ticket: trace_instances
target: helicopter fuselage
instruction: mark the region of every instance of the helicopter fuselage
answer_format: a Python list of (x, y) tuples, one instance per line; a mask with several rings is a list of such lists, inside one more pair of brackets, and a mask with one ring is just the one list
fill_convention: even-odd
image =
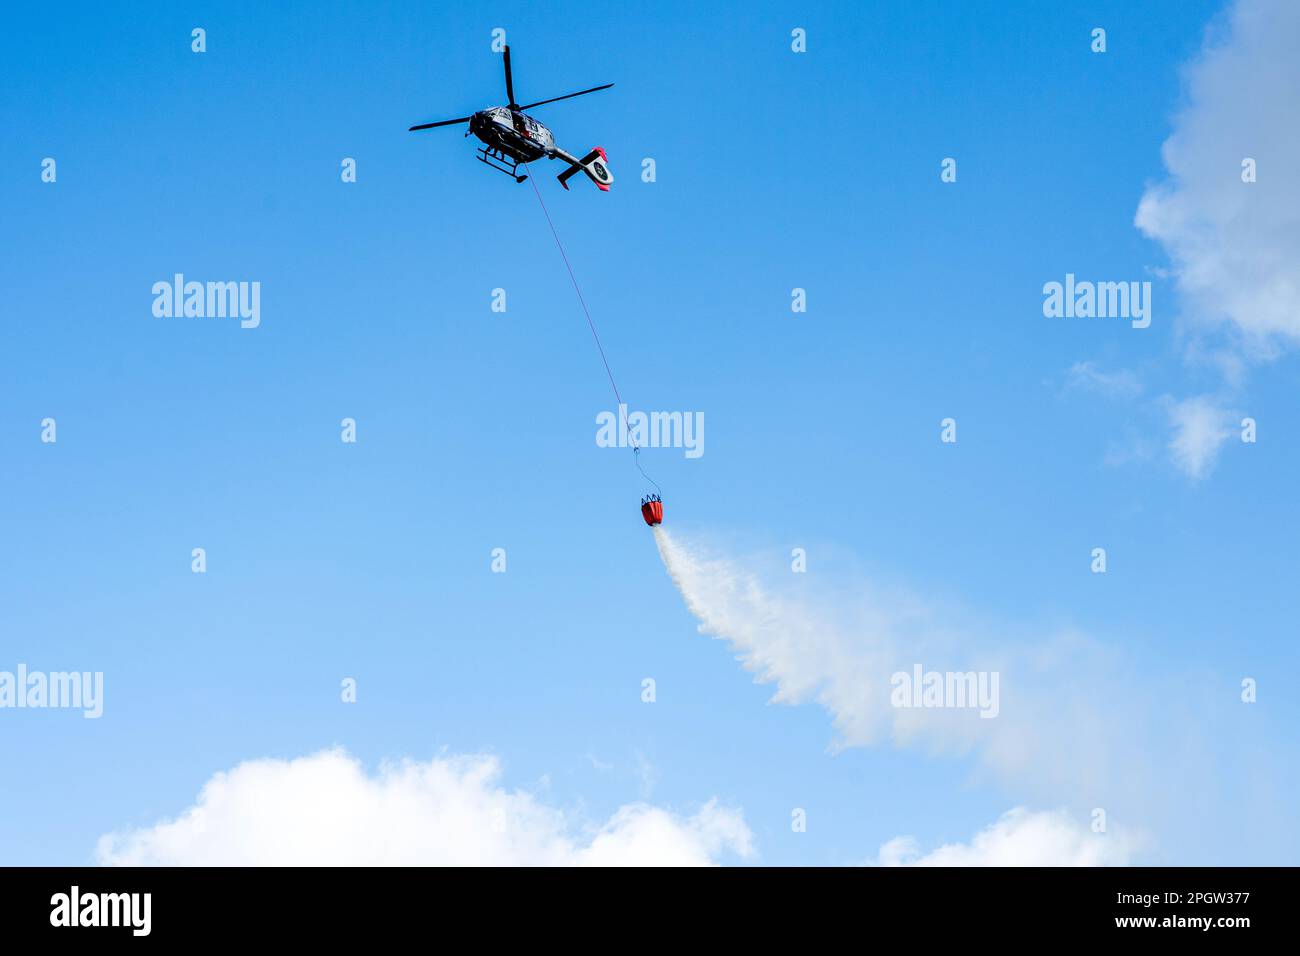
[(518, 172), (518, 166), (543, 158), (561, 160), (567, 167), (557, 178), (567, 191), (567, 181), (580, 170), (601, 190), (607, 192), (613, 180), (603, 148), (597, 146), (582, 157), (575, 156), (558, 147), (550, 130), (525, 112), (534, 107), (582, 96), (613, 87), (609, 84), (521, 105), (516, 101), (512, 78), (510, 49), (508, 45), (502, 48), (506, 91), (509, 98), (506, 105), (488, 108), (466, 116), (410, 126), (410, 132), (460, 125), (468, 121), (466, 136), (473, 135), (484, 144), (476, 153), (479, 161), (511, 176), (521, 184), (530, 177)]
[(550, 130), (532, 117), (520, 111), (501, 106), (474, 113), (470, 119), (469, 131), (490, 148), (505, 154), (517, 162), (530, 162), (552, 154), (555, 149), (555, 139)]

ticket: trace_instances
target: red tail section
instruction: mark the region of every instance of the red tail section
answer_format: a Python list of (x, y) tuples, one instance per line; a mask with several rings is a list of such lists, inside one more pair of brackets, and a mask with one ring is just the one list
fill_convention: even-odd
[(558, 176), (559, 182), (568, 190), (567, 181), (580, 170), (601, 190), (607, 192), (615, 179), (609, 169), (606, 154), (602, 147), (597, 146)]

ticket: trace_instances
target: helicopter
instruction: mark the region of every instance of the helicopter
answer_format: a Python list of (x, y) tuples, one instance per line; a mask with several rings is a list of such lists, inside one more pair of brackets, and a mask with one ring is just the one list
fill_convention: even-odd
[(411, 126), (411, 132), (469, 122), (465, 136), (474, 135), (485, 144), (476, 151), (480, 161), (515, 178), (521, 184), (529, 177), (517, 173), (518, 166), (544, 157), (564, 161), (568, 167), (556, 178), (568, 191), (568, 179), (581, 170), (601, 191), (608, 192), (614, 178), (609, 169), (605, 152), (599, 145), (579, 159), (556, 145), (554, 136), (548, 128), (523, 111), (534, 107), (610, 88), (613, 83), (520, 106), (516, 102), (513, 87), (510, 47), (506, 45), (503, 50), (506, 90), (509, 102), (506, 106), (491, 107), (465, 117)]

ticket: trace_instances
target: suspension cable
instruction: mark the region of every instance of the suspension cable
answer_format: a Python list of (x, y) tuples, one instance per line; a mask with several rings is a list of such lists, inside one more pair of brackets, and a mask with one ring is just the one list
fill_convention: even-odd
[(627, 422), (625, 408), (604, 349), (566, 252), (527, 162), (522, 163), (528, 172), (528, 179), (534, 191), (564, 262), (607, 374), (624, 425), (628, 432), (629, 438), (634, 454), (634, 463), (643, 477), (653, 485), (662, 497), (662, 492), (658, 485), (646, 474), (639, 461), (639, 448)]

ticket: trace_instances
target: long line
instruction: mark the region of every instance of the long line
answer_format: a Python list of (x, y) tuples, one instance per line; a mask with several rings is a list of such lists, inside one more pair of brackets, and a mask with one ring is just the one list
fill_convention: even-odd
[(662, 498), (662, 491), (654, 480), (645, 472), (640, 463), (639, 456), (640, 449), (630, 432), (622, 400), (604, 349), (565, 249), (526, 161), (523, 165), (528, 172), (528, 179), (534, 191), (564, 262), (607, 374), (624, 426), (628, 429), (629, 439), (634, 455), (634, 462), (642, 477), (652, 484)]
[(606, 371), (615, 397), (621, 412), (623, 404), (602, 344), (564, 247), (555, 228), (543, 199), (529, 168), (527, 163), (522, 163), (529, 172), (528, 178), (541, 207), (570, 277)]

